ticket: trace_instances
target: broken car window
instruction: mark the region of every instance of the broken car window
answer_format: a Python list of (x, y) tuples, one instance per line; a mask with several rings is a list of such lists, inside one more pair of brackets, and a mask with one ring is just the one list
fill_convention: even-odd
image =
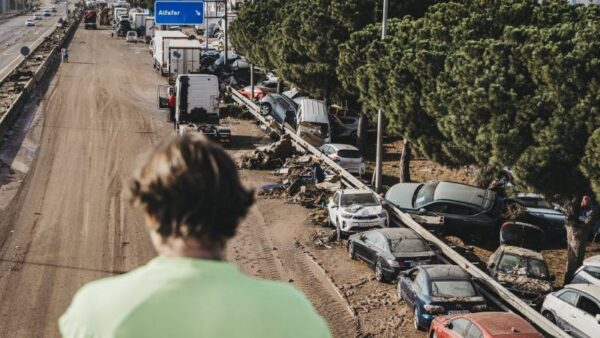
[(548, 270), (546, 265), (543, 261), (536, 259), (532, 258), (528, 258), (510, 254), (505, 253), (502, 258), (498, 266), (498, 269), (508, 274), (519, 275), (525, 275), (536, 278), (548, 278)]

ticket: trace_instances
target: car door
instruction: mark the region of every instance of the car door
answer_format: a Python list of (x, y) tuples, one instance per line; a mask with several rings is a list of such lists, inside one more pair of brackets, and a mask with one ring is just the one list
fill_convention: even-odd
[(406, 275), (402, 276), (400, 280), (401, 285), (400, 290), (402, 298), (407, 304), (411, 309), (414, 305), (415, 297), (414, 283), (416, 280), (417, 276), (422, 274), (419, 269), (415, 269), (407, 271)]
[(585, 294), (580, 294), (577, 305), (577, 311), (573, 320), (572, 325), (581, 337), (597, 337), (600, 330), (600, 325), (595, 317), (600, 314), (600, 306), (597, 300)]
[(354, 251), (355, 257), (360, 260), (365, 261), (365, 257), (364, 259), (366, 248), (366, 235), (369, 233), (367, 232), (363, 233), (361, 233), (354, 241), (353, 239)]
[(563, 329), (567, 331), (573, 335), (576, 335), (576, 328), (571, 325), (573, 319), (577, 316), (575, 311), (577, 311), (576, 306), (578, 301), (579, 295), (576, 291), (565, 291), (556, 297), (561, 301), (561, 307), (551, 309), (555, 311), (557, 324)]
[(378, 236), (379, 234), (373, 231), (368, 231), (370, 232), (365, 233), (365, 240), (364, 257), (363, 255), (365, 261), (369, 266), (374, 267), (376, 262), (376, 257), (378, 249)]

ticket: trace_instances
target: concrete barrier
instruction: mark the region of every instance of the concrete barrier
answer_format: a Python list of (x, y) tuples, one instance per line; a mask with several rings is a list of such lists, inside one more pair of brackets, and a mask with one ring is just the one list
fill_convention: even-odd
[[(23, 89), (17, 96), (4, 114), (0, 118), (0, 145), (3, 143), (4, 136), (21, 114), (25, 105), (37, 87), (39, 83), (46, 79), (46, 76), (56, 69), (60, 61), (60, 52), (61, 48), (69, 43), (73, 36), (80, 22), (80, 18), (75, 18), (72, 22), (63, 38), (46, 56), (43, 62), (38, 66), (33, 75), (25, 85)], [(31, 53), (33, 56), (43, 43), (43, 40)], [(18, 69), (28, 59), (24, 59), (14, 70)], [(0, 83), (4, 82), (4, 78)]]

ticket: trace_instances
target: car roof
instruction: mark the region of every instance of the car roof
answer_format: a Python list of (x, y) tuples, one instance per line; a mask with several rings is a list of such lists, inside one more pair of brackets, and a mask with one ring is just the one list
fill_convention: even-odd
[(540, 334), (534, 327), (521, 317), (513, 313), (507, 312), (479, 312), (477, 313), (472, 313), (462, 316), (462, 317), (470, 320), (478, 324), (492, 336), (503, 336), (505, 335), (510, 336), (516, 334), (522, 335), (523, 334)]
[(358, 152), (358, 148), (354, 146), (346, 144), (334, 143), (328, 144), (328, 145), (338, 150), (357, 150)]
[(596, 255), (588, 258), (584, 260), (583, 264), (589, 266), (591, 266), (600, 267), (600, 255)]
[(594, 297), (599, 300), (600, 300), (600, 285), (586, 284), (569, 284), (564, 287), (564, 289), (568, 289), (568, 288), (581, 291)]
[(302, 97), (302, 98), (293, 99), (298, 105), (302, 111), (304, 121), (316, 123), (329, 123), (327, 108), (324, 101), (307, 98)]
[(378, 232), (382, 234), (388, 239), (416, 239), (421, 237), (413, 230), (408, 228), (384, 228), (380, 229), (376, 229), (372, 231)]
[(459, 183), (440, 181), (438, 183), (434, 193), (433, 200), (447, 200), (460, 202), (481, 208), (488, 209), (492, 203), (496, 196), (494, 192), (484, 189)]
[(521, 256), (538, 259), (540, 260), (544, 260), (544, 259), (541, 253), (535, 251), (520, 247), (508, 245), (501, 245), (498, 249), (498, 251), (501, 250), (504, 252), (512, 253)]
[(459, 266), (455, 265), (443, 264), (445, 265), (424, 265), (419, 268), (423, 269), (426, 272), (430, 280), (471, 280), (471, 276), (463, 269)]

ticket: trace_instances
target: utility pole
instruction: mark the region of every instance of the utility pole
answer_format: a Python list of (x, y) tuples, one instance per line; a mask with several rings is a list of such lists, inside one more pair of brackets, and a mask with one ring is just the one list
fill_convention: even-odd
[(225, 0), (224, 3), (224, 11), (225, 17), (224, 21), (225, 25), (224, 30), (224, 47), (225, 51), (224, 60), (224, 64), (227, 68), (228, 64), (228, 9), (227, 5), (229, 0)]
[[(375, 189), (377, 193), (380, 193), (382, 188), (382, 158), (383, 146), (382, 142), (383, 136), (383, 113), (381, 108), (379, 107), (377, 117), (377, 130), (376, 153), (375, 180)], [(389, 0), (384, 0), (383, 5), (382, 30), (382, 40), (386, 38), (387, 31), (388, 1)]]
[[(255, 89), (254, 84), (254, 65), (252, 62), (250, 65), (250, 73), (251, 91), (251, 98), (253, 102), (255, 98), (255, 92), (254, 94)], [(254, 5), (254, 0), (252, 0), (250, 4)]]

